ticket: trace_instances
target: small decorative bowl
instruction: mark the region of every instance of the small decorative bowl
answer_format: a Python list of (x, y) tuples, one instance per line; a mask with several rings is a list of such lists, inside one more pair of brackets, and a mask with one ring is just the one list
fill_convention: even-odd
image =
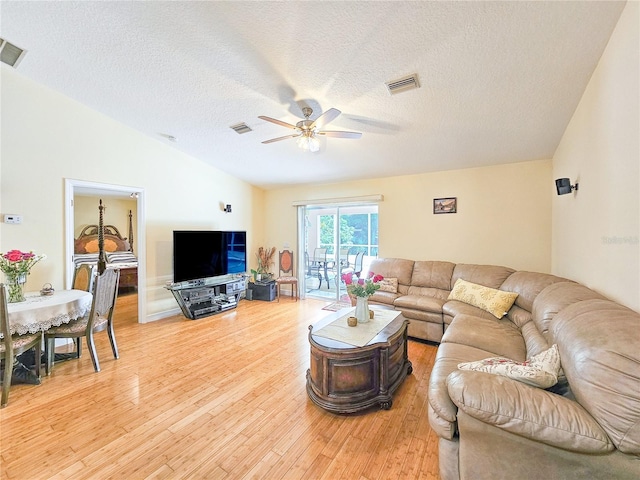
[(353, 327), (357, 326), (357, 318), (353, 316), (349, 316), (347, 319), (347, 322), (348, 326)]
[(51, 284), (50, 283), (46, 283), (40, 291), (41, 296), (49, 296), (53, 295), (55, 291)]

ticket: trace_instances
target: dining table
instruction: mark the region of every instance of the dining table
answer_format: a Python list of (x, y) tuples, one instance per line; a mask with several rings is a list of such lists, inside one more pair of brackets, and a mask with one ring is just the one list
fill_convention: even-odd
[(39, 292), (26, 292), (24, 302), (8, 303), (7, 308), (9, 320), (10, 333), (20, 335), (37, 333), (41, 331), (45, 331), (55, 326), (59, 326), (86, 315), (90, 312), (92, 304), (92, 294), (86, 291), (74, 289), (70, 290), (56, 290), (52, 295), (43, 295)]

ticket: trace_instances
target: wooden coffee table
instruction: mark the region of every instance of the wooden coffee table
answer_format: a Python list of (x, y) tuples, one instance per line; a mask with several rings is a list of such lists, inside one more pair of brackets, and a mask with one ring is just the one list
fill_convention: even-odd
[[(345, 342), (316, 335), (322, 328), (350, 313), (353, 309), (343, 309), (323, 319), (316, 324), (309, 327), (310, 359), (310, 367), (307, 372), (307, 392), (312, 401), (319, 406), (334, 413), (351, 413), (377, 406), (383, 409), (390, 409), (392, 405), (392, 395), (408, 375), (412, 374), (412, 363), (408, 360), (407, 347), (407, 328), (408, 322), (399, 311), (381, 310), (393, 317), (390, 323), (363, 346), (355, 346)], [(374, 312), (380, 311), (372, 306)]]

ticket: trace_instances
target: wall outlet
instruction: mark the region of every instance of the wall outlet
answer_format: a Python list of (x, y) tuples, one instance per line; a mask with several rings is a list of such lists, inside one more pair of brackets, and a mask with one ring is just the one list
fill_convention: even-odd
[(20, 215), (11, 214), (7, 214), (5, 215), (4, 216), (4, 223), (11, 224), (21, 224), (22, 222), (22, 216)]

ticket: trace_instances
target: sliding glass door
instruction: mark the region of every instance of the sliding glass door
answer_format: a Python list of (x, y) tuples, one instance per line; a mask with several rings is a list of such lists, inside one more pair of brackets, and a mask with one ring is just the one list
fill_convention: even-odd
[(304, 213), (304, 240), (302, 244), (303, 252), (298, 253), (305, 259), (305, 276), (304, 287), (307, 295), (331, 300), (349, 302), (345, 287), (340, 277), (346, 272), (358, 276), (367, 268), (371, 258), (378, 256), (378, 204), (362, 204), (354, 205), (346, 204), (344, 205), (306, 205)]

